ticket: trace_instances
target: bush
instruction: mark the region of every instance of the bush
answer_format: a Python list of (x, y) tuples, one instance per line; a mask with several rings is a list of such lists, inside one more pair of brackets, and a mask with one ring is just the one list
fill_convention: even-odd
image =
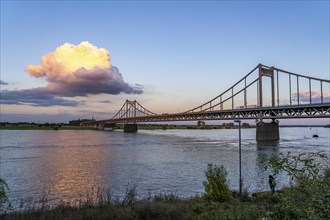
[(282, 172), (287, 173), (291, 178), (295, 184), (292, 184), (290, 188), (286, 189), (279, 198), (278, 204), (274, 206), (270, 216), (276, 219), (330, 219), (330, 182), (328, 177), (329, 173), (328, 168), (325, 168), (324, 172), (321, 172), (321, 163), (317, 163), (318, 160), (327, 160), (326, 154), (322, 152), (312, 153), (304, 153), (297, 155), (292, 155), (290, 152), (286, 155), (268, 157), (264, 157), (263, 160), (267, 167), (272, 168), (275, 174)]
[(220, 202), (226, 202), (230, 200), (231, 198), (231, 194), (229, 190), (226, 178), (227, 176), (227, 172), (222, 164), (220, 167), (212, 164), (208, 164), (207, 172), (206, 170), (205, 173), (207, 179), (204, 183), (205, 191), (204, 197), (209, 200)]
[(330, 179), (330, 168), (326, 168), (324, 171), (324, 178), (326, 179)]
[(0, 215), (5, 212), (6, 212), (7, 209), (10, 209), (11, 205), (7, 196), (6, 191), (7, 190), (9, 189), (7, 184), (4, 180), (0, 178)]

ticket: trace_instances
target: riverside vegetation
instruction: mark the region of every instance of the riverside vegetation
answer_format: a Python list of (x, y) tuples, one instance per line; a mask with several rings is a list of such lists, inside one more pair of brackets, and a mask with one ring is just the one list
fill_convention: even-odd
[[(85, 126), (81, 126), (81, 123), (88, 122), (95, 122), (95, 119), (80, 119), (76, 120), (72, 120), (67, 123), (43, 123), (43, 124), (31, 122), (22, 122), (14, 123), (4, 122), (0, 122), (0, 130), (97, 130), (96, 128), (92, 127)], [(139, 129), (146, 130), (157, 130), (178, 129), (233, 129), (238, 127), (231, 123), (224, 123), (221, 125), (208, 125), (203, 121), (198, 121), (196, 125), (187, 125), (165, 124), (146, 124), (142, 123), (138, 125)], [(247, 123), (243, 123), (241, 128), (250, 128), (255, 126), (250, 125)], [(124, 124), (118, 124), (113, 128), (123, 130)]]
[(1, 124), (0, 125), (0, 130), (95, 130), (95, 128), (81, 126), (77, 125), (62, 124), (44, 123), (46, 124), (27, 123), (13, 123), (9, 124), (3, 123)]
[(6, 195), (8, 187), (4, 180), (0, 181), (0, 219), (330, 219), (330, 172), (329, 163), (322, 166), (321, 161), (326, 162), (327, 158), (325, 152), (305, 153), (298, 155), (291, 154), (275, 156), (264, 156), (260, 162), (275, 175), (284, 172), (291, 177), (292, 182), (289, 187), (280, 190), (273, 195), (269, 192), (258, 192), (251, 195), (245, 190), (241, 196), (237, 191), (229, 191), (226, 177), (228, 173), (223, 166), (209, 164), (205, 172), (206, 178), (204, 184), (205, 190), (204, 195), (186, 199), (181, 198), (177, 194), (148, 196), (142, 199), (137, 199), (136, 187), (128, 185), (125, 196), (122, 200), (112, 198), (110, 191), (103, 192), (99, 189), (73, 204), (63, 202), (54, 207), (49, 206), (46, 195), (39, 201), (30, 205), (26, 209), (11, 211), (11, 204)]

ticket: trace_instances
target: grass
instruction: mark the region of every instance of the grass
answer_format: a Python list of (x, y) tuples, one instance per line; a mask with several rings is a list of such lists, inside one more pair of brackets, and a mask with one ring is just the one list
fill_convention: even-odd
[(41, 219), (54, 220), (60, 219), (67, 220), (80, 220), (91, 219), (95, 220), (108, 219), (129, 220), (137, 219), (150, 220), (155, 219), (160, 220), (193, 219), (199, 220), (215, 219), (219, 220), (224, 219), (245, 219), (328, 219), (329, 215), (325, 212), (325, 215), (314, 215), (310, 218), (307, 215), (300, 217), (291, 213), (291, 211), (284, 213), (284, 217), (276, 214), (283, 203), (283, 199), (287, 199), (290, 196), (297, 197), (297, 195), (290, 194), (292, 187), (286, 188), (279, 192), (273, 195), (269, 192), (258, 192), (251, 195), (244, 191), (241, 198), (237, 191), (231, 191), (229, 200), (225, 202), (211, 200), (204, 196), (197, 196), (189, 198), (181, 198), (175, 194), (160, 194), (152, 196), (150, 193), (146, 198), (139, 199), (135, 187), (127, 187), (125, 195), (121, 200), (117, 198), (113, 198), (110, 190), (104, 191), (97, 189), (83, 197), (72, 203), (64, 202), (60, 202), (54, 206), (50, 205), (46, 195), (36, 202), (32, 201), (23, 201), (24, 205), (20, 208), (13, 212), (9, 210), (7, 213), (0, 215), (0, 219), (7, 220), (37, 220)]
[(255, 219), (260, 217), (262, 213), (260, 209), (260, 205), (256, 202), (240, 202), (239, 199), (234, 199), (229, 203), (210, 202), (200, 197), (185, 199), (181, 199), (174, 196), (157, 196), (150, 200), (146, 199), (135, 201), (129, 204), (124, 204), (120, 202), (103, 203), (96, 205), (90, 205), (87, 203), (83, 205), (76, 207), (63, 203), (53, 209), (37, 210), (31, 210), (6, 214), (0, 217), (5, 220), (6, 219)]
[(74, 205), (63, 202), (52, 208), (49, 206), (45, 205), (45, 201), (40, 201), (39, 205), (26, 210), (18, 211), (2, 215), (0, 218), (4, 220), (28, 219), (68, 219), (93, 219), (97, 220), (106, 219), (147, 219), (174, 219), (256, 219), (261, 219), (269, 204), (272, 203), (272, 195), (268, 193), (260, 198), (256, 197), (250, 197), (242, 201), (237, 197), (234, 196), (229, 202), (224, 203), (207, 200), (203, 197), (181, 198), (174, 194), (164, 195), (164, 194), (152, 196), (138, 200), (137, 199), (135, 188), (127, 189), (125, 198), (121, 200), (111, 198), (111, 194), (99, 195), (95, 197), (88, 197), (80, 201), (79, 204)]
[[(155, 219), (160, 220), (193, 219), (200, 220), (215, 219), (219, 220), (224, 219), (242, 219), (246, 220), (253, 219), (329, 219), (329, 209), (323, 207), (323, 213), (314, 213), (313, 217), (308, 215), (298, 216), (290, 210), (285, 210), (282, 212), (283, 199), (294, 198), (301, 198), (295, 194), (292, 194), (292, 190), (297, 188), (288, 187), (273, 195), (269, 192), (258, 192), (250, 195), (245, 191), (240, 198), (237, 191), (231, 191), (230, 198), (227, 202), (222, 202), (211, 200), (204, 196), (197, 196), (189, 198), (181, 198), (175, 194), (161, 194), (138, 199), (135, 187), (127, 187), (126, 193), (123, 199), (119, 199), (113, 198), (109, 190), (105, 192), (98, 189), (95, 192), (89, 193), (85, 196), (72, 203), (64, 202), (60, 202), (55, 206), (51, 206), (47, 200), (48, 196), (44, 195), (41, 199), (36, 202), (32, 201), (23, 201), (24, 205), (20, 208), (13, 212), (9, 210), (7, 213), (0, 215), (0, 219), (7, 220), (36, 220), (40, 219), (55, 220), (59, 219), (68, 220), (80, 219), (82, 220), (89, 219), (94, 220), (109, 219), (124, 220), (137, 219), (150, 220)], [(308, 208), (305, 204), (303, 207), (299, 207), (298, 214), (302, 208)], [(310, 197), (304, 197), (304, 201)]]
[[(135, 187), (127, 186), (125, 195), (121, 200), (117, 198), (113, 198), (110, 190), (106, 191), (94, 188), (91, 193), (88, 193), (72, 203), (63, 201), (54, 206), (49, 203), (47, 194), (37, 201), (21, 201), (20, 208), (16, 208), (14, 212), (10, 210), (6, 213), (0, 215), (0, 219), (7, 220), (32, 220), (45, 219), (50, 220), (61, 219), (65, 220), (82, 219), (80, 220), (89, 219), (97, 220), (106, 219), (126, 220), (141, 219), (150, 220), (155, 219), (159, 220), (194, 219), (221, 219), (283, 219), (329, 219), (330, 215), (329, 210), (330, 207), (329, 200), (321, 200), (330, 198), (325, 195), (329, 191), (321, 191), (324, 189), (329, 189), (329, 181), (327, 174), (318, 184), (314, 185), (316, 192), (323, 192), (320, 201), (316, 201), (308, 204), (305, 203), (311, 198), (309, 193), (304, 192), (308, 189), (295, 186), (288, 187), (279, 191), (273, 195), (271, 192), (258, 192), (251, 195), (244, 190), (241, 198), (237, 191), (230, 191), (230, 197), (225, 201), (211, 199), (204, 195), (187, 198), (181, 198), (175, 194), (161, 194), (152, 196), (150, 192), (147, 197), (139, 199)], [(324, 207), (317, 207), (316, 212), (303, 212), (310, 210), (316, 205), (324, 205)], [(291, 199), (295, 204), (290, 203)], [(18, 207), (15, 203), (13, 206)], [(285, 206), (289, 207), (288, 211)], [(325, 171), (329, 174), (329, 170)]]

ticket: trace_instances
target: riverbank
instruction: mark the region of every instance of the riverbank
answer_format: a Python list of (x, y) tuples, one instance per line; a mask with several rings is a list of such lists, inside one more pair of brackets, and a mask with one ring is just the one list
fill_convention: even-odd
[(151, 198), (145, 198), (141, 200), (136, 200), (135, 193), (131, 193), (126, 195), (125, 199), (121, 201), (110, 201), (103, 197), (100, 197), (94, 200), (90, 199), (83, 202), (76, 207), (63, 203), (52, 209), (50, 209), (45, 205), (39, 209), (11, 213), (0, 216), (3, 220), (30, 219), (51, 219), (91, 219), (95, 220), (102, 219), (123, 219), (127, 220), (132, 219), (210, 219), (260, 219), (265, 214), (272, 204), (278, 200), (276, 196), (272, 196), (270, 191), (261, 197), (250, 197), (246, 195), (240, 200), (237, 193), (234, 193), (232, 198), (228, 203), (211, 201), (201, 197), (195, 197), (187, 199), (183, 199), (174, 194), (166, 195), (158, 195)]
[[(129, 191), (124, 200), (108, 200), (106, 197), (88, 198), (84, 201), (78, 201), (78, 206), (73, 206), (64, 202), (58, 205), (54, 208), (49, 208), (46, 201), (40, 200), (40, 207), (33, 207), (27, 210), (12, 212), (0, 215), (0, 219), (7, 220), (45, 220), (68, 220), (79, 219), (83, 220), (87, 219), (100, 220), (106, 219), (113, 220), (134, 220), (138, 219), (145, 220), (182, 220), (199, 219), (203, 220), (212, 219), (233, 219), (237, 220), (262, 219), (300, 219), (299, 216), (304, 217), (316, 217), (321, 220), (330, 218), (329, 209), (329, 203), (325, 201), (323, 207), (318, 207), (320, 201), (309, 201), (307, 192), (302, 192), (297, 194), (296, 190), (302, 190), (297, 188), (287, 188), (274, 194), (270, 192), (261, 192), (255, 193), (251, 196), (244, 191), (241, 198), (237, 191), (232, 192), (229, 201), (221, 202), (207, 199), (204, 197), (181, 198), (174, 194), (166, 195), (159, 195), (138, 200), (137, 201), (135, 192)], [(285, 203), (289, 207), (282, 207)], [(287, 199), (291, 200), (288, 204)]]

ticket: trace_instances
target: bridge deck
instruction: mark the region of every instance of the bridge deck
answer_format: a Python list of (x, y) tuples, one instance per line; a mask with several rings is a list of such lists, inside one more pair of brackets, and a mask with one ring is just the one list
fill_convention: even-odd
[(96, 121), (96, 123), (124, 123), (147, 122), (177, 121), (185, 121), (208, 120), (228, 120), (241, 119), (246, 120), (251, 119), (267, 119), (310, 118), (330, 118), (330, 103), (322, 103), (324, 104), (301, 105), (293, 106), (265, 107), (259, 108), (237, 109), (223, 110), (202, 112), (182, 113), (167, 114), (163, 114), (148, 116), (144, 116), (124, 118), (120, 118), (104, 120)]

